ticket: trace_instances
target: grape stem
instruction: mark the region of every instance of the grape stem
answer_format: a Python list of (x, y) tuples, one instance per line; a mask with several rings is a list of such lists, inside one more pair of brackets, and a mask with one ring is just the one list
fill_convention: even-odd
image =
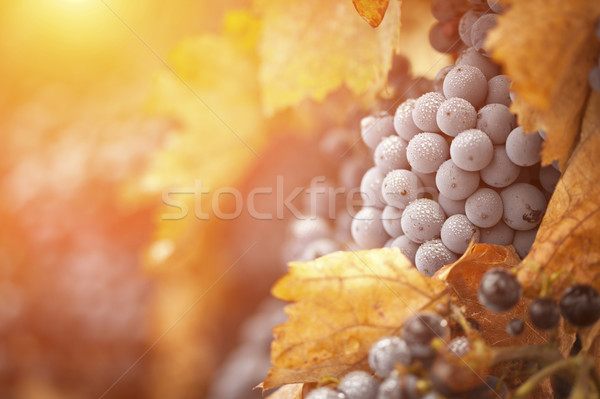
[(515, 391), (513, 399), (525, 399), (544, 379), (553, 375), (572, 368), (581, 363), (581, 358), (573, 358), (563, 359), (543, 368), (532, 376)]
[(521, 346), (497, 348), (493, 353), (493, 365), (508, 361), (523, 360), (530, 360), (535, 361), (541, 365), (546, 366), (557, 362), (563, 359), (563, 358), (556, 348), (545, 345), (530, 345), (526, 346)]

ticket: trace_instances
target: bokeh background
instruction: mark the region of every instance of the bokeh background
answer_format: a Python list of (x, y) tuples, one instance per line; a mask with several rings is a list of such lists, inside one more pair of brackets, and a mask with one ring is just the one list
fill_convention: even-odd
[[(306, 186), (313, 176), (332, 174), (340, 160), (323, 158), (315, 151), (320, 135), (335, 126), (354, 126), (376, 96), (385, 91), (388, 101), (394, 94), (385, 82), (398, 41), (399, 13), (388, 11), (388, 25), (374, 32), (355, 12), (350, 0), (337, 0), (323, 5), (316, 1), (293, 1), (285, 6), (274, 0), (230, 0), (226, 1), (24, 0), (0, 2), (0, 193), (0, 398), (253, 398), (261, 395), (247, 389), (260, 381), (268, 366), (269, 328), (281, 320), (281, 304), (268, 302), (269, 288), (285, 270), (281, 252), (289, 212), (273, 220), (255, 220), (245, 212), (233, 221), (194, 218), (193, 209), (210, 210), (211, 202), (226, 211), (235, 207), (227, 196), (197, 204), (194, 194), (180, 194), (201, 181), (205, 188), (236, 187), (244, 196), (256, 187), (277, 188), (277, 176), (284, 176), (283, 193)], [(405, 51), (423, 60), (413, 73), (425, 73), (440, 56), (414, 44), (426, 39), (429, 22), (428, 2), (413, 1), (415, 13), (402, 15), (406, 26), (421, 35), (406, 41)], [(189, 207), (189, 217), (165, 221), (164, 193)], [(259, 211), (274, 211), (276, 198), (259, 195), (256, 206)], [(246, 380), (222, 378), (227, 368), (232, 375), (253, 374)], [(285, 76), (300, 76), (298, 87), (290, 89)], [(255, 352), (239, 349), (244, 340), (254, 342)], [(395, 65), (399, 77), (408, 74), (407, 64)], [(237, 382), (243, 395), (223, 391)], [(314, 70), (291, 62), (304, 59)], [(321, 65), (318, 60), (324, 53), (331, 57)], [(294, 42), (284, 40), (295, 31)]]

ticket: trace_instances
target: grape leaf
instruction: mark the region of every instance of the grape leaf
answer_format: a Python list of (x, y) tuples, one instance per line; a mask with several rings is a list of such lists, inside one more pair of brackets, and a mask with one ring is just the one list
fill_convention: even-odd
[(272, 394), (267, 397), (267, 399), (300, 399), (304, 398), (303, 393), (305, 389), (305, 384), (298, 383), (294, 384), (288, 384), (281, 387), (276, 391)]
[(385, 15), (386, 11), (388, 7), (389, 0), (353, 0), (353, 3), (356, 10), (372, 27), (376, 27), (380, 25)]
[(354, 369), (368, 369), (367, 356), (369, 348), (377, 339), (395, 332), (400, 329), (404, 321), (418, 311), (438, 307), (445, 309), (448, 304), (448, 296), (444, 282), (423, 276), (397, 248), (354, 252), (337, 252), (307, 263), (291, 263), (288, 274), (278, 281), (273, 289), (274, 296), (293, 303), (285, 309), (290, 320), (274, 329), (275, 338), (271, 348), (271, 359), (273, 367), (264, 381), (264, 388), (268, 389), (284, 384), (303, 382), (317, 382), (326, 377), (339, 377)]
[(525, 329), (523, 333), (515, 337), (510, 336), (505, 330), (507, 323), (514, 318), (521, 318), (527, 311), (527, 307), (530, 300), (524, 298), (510, 311), (502, 313), (497, 313), (489, 310), (479, 302), (477, 295), (479, 282), (484, 273), (490, 269), (499, 267), (508, 268), (516, 266), (520, 259), (511, 245), (507, 247), (483, 244), (475, 244), (469, 248), (461, 258), (454, 263), (446, 266), (436, 273), (434, 277), (447, 283), (452, 289), (453, 298), (459, 306), (465, 307), (463, 313), (465, 317), (475, 319), (482, 328), (482, 337), (489, 346), (506, 346), (524, 344), (538, 344), (546, 342), (545, 337), (535, 330), (529, 322), (525, 322)]
[(400, 23), (400, 6), (398, 1), (391, 2), (388, 7), (386, 17), (378, 28), (374, 29), (364, 23), (348, 0), (332, 0), (324, 2), (317, 0), (295, 0), (283, 2), (264, 0), (256, 0), (255, 5), (264, 22), (258, 49), (261, 60), (259, 78), (264, 108), (267, 114), (299, 103), (306, 98), (321, 100), (329, 93), (345, 85), (356, 94), (375, 93), (383, 87), (392, 61), (393, 52), (397, 49)]
[(584, 0), (543, 0), (517, 1), (511, 0), (508, 9), (504, 15), (499, 16), (497, 27), (490, 32), (485, 44), (491, 52), (494, 59), (503, 65), (505, 72), (513, 78), (512, 89), (517, 95), (511, 109), (517, 114), (519, 123), (527, 131), (532, 132), (542, 128), (548, 135), (542, 153), (542, 163), (546, 165), (558, 159), (562, 171), (577, 140), (583, 109), (589, 90), (587, 77), (600, 47), (600, 42), (594, 37), (594, 28), (600, 14), (600, 2)]
[(559, 297), (562, 293), (574, 280), (593, 285), (596, 289), (600, 290), (600, 224), (600, 205), (598, 201), (600, 194), (600, 170), (594, 166), (600, 156), (600, 94), (595, 92), (590, 95), (585, 114), (580, 141), (569, 161), (568, 166), (556, 187), (530, 252), (524, 260), (518, 275), (525, 288), (538, 292), (541, 288), (540, 270), (547, 277), (557, 273), (557, 280), (552, 283), (552, 289), (555, 297)]

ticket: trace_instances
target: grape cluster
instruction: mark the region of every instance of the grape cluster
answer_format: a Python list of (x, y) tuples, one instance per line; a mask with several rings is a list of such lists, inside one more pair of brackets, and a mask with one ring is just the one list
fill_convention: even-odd
[[(506, 387), (494, 376), (480, 377), (472, 373), (470, 368), (462, 358), (471, 352), (472, 346), (468, 338), (460, 335), (450, 340), (451, 331), (448, 322), (438, 314), (428, 311), (424, 311), (415, 315), (406, 321), (399, 336), (390, 336), (381, 338), (372, 345), (368, 355), (368, 361), (372, 374), (365, 371), (353, 371), (343, 377), (337, 387), (321, 387), (310, 392), (306, 399), (397, 399), (401, 398), (428, 399), (447, 397), (454, 397), (459, 394), (468, 398), (505, 397), (508, 393)], [(434, 341), (445, 345), (433, 345)]]
[[(597, 322), (600, 318), (600, 297), (598, 293), (592, 286), (583, 284), (575, 284), (565, 290), (558, 304), (551, 298), (544, 296), (533, 300), (529, 305), (528, 314), (529, 319), (535, 327), (541, 330), (548, 330), (557, 326), (561, 316), (569, 323), (577, 327), (587, 327)], [(522, 288), (515, 276), (505, 269), (496, 268), (488, 271), (483, 275), (479, 283), (478, 296), (480, 303), (490, 310), (501, 313), (511, 309), (520, 301), (522, 294)], [(524, 329), (523, 320), (513, 319), (507, 324), (507, 332), (512, 335), (519, 335)]]
[(489, 58), (481, 46), (487, 30), (495, 25), (496, 12), (502, 11), (497, 3), (473, 4), (465, 9), (463, 1), (433, 1), (432, 12), (439, 22), (432, 29), (432, 38), (454, 26), (456, 30), (456, 41), (465, 47), (454, 64), (440, 70), (434, 82), (435, 90), (404, 101), (397, 108), (393, 116), (384, 114), (364, 118), (360, 127), (363, 141), (372, 152), (374, 165), (363, 175), (360, 185), (363, 207), (355, 216), (351, 225), (352, 236), (358, 248), (397, 247), (426, 275), (432, 275), (444, 265), (455, 261), (467, 248), (471, 241), (500, 245), (513, 245), (522, 258), (528, 253), (546, 209), (547, 202), (560, 176), (556, 166), (540, 167), (540, 151), (545, 136), (544, 132), (524, 132), (509, 109), (511, 102), (510, 81)]

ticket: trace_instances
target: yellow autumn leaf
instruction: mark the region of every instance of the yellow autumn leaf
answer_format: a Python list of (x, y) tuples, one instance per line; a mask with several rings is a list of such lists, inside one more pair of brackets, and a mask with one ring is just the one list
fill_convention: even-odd
[(264, 388), (268, 389), (284, 384), (303, 382), (316, 382), (327, 377), (339, 377), (351, 370), (368, 368), (367, 355), (371, 345), (381, 337), (398, 332), (406, 319), (424, 309), (447, 310), (448, 297), (444, 282), (423, 276), (397, 248), (354, 252), (336, 252), (306, 263), (291, 263), (288, 274), (278, 281), (273, 289), (274, 296), (286, 301), (295, 302), (286, 308), (289, 321), (275, 328), (271, 352), (272, 368), (264, 382)]
[(498, 17), (498, 26), (489, 33), (485, 44), (495, 60), (503, 65), (505, 71), (513, 80), (512, 89), (517, 95), (511, 109), (517, 114), (519, 123), (527, 131), (532, 132), (541, 129), (547, 133), (547, 139), (542, 150), (542, 163), (546, 165), (558, 159), (562, 171), (576, 142), (586, 99), (590, 90), (587, 78), (600, 48), (600, 43), (594, 35), (595, 24), (600, 16), (600, 2), (585, 0), (541, 0), (519, 1), (507, 1), (507, 12)]
[(398, 1), (392, 1), (389, 5), (385, 18), (379, 27), (374, 29), (367, 25), (356, 12), (351, 2), (347, 0), (331, 0), (326, 2), (315, 0), (296, 0), (281, 2), (266, 0), (255, 0), (255, 7), (263, 22), (261, 38), (258, 49), (261, 61), (259, 73), (264, 108), (268, 114), (287, 107), (295, 105), (308, 98), (323, 100), (326, 95), (344, 85), (356, 93), (376, 92), (383, 87), (391, 65), (393, 53), (397, 49), (400, 24), (400, 6)]
[(372, 27), (376, 27), (380, 25), (385, 15), (388, 6), (389, 0), (353, 0), (353, 3), (356, 10)]

